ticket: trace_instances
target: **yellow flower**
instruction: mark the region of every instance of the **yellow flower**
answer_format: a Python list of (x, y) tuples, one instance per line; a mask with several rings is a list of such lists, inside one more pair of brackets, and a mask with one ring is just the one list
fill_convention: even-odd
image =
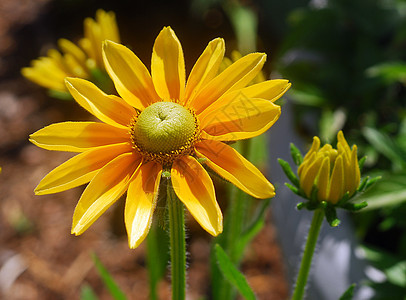
[(207, 166), (244, 191), (257, 198), (266, 198), (274, 196), (274, 188), (258, 169), (225, 142), (249, 138), (262, 134), (275, 123), (280, 114), (280, 107), (272, 103), (291, 86), (287, 80), (266, 81), (249, 87), (245, 87), (260, 71), (265, 61), (265, 54), (255, 53), (245, 56), (218, 75), (218, 69), (223, 58), (225, 49), (223, 39), (217, 38), (210, 42), (194, 66), (186, 82), (184, 57), (181, 45), (173, 30), (166, 26), (156, 38), (152, 53), (151, 74), (138, 57), (125, 46), (109, 41), (103, 43), (103, 57), (106, 68), (120, 96), (107, 95), (87, 80), (71, 78), (66, 79), (68, 88), (75, 100), (102, 122), (67, 122), (54, 124), (40, 130), (30, 136), (30, 141), (40, 147), (50, 150), (81, 152), (49, 173), (36, 188), (36, 194), (47, 194), (59, 192), (90, 182), (78, 202), (73, 218), (72, 234), (80, 235), (126, 191), (125, 222), (131, 248), (137, 247), (148, 234), (155, 205), (162, 172), (170, 172), (173, 189), (180, 200), (204, 229), (215, 236), (222, 232), (222, 214), (215, 197), (213, 184), (207, 172), (199, 161), (204, 160)]
[(120, 43), (119, 33), (114, 13), (104, 11), (100, 9), (96, 13), (96, 20), (87, 17), (84, 22), (84, 37), (79, 42), (80, 47), (66, 39), (60, 39), (57, 43), (63, 54), (54, 49), (49, 50), (47, 56), (31, 61), (31, 67), (22, 68), (21, 72), (26, 78), (41, 86), (49, 89), (63, 92), (67, 92), (66, 86), (64, 80), (67, 77), (76, 77), (90, 79), (92, 75), (92, 70), (97, 69), (104, 70), (102, 54), (102, 42), (107, 39)]
[(314, 137), (312, 147), (305, 156), (302, 163), (299, 167), (298, 172), (300, 187), (309, 199), (315, 186), (317, 189), (317, 199), (335, 204), (348, 192), (350, 197), (355, 193), (360, 183), (360, 172), (357, 155), (357, 146), (353, 145), (351, 150), (341, 130), (337, 135), (338, 142), (337, 149), (333, 149), (331, 145), (327, 144), (320, 148), (320, 141), (318, 137)]

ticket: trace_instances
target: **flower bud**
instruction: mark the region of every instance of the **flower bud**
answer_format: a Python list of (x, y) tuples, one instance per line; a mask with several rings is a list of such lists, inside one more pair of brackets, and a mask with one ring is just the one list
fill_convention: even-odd
[(312, 147), (305, 156), (298, 170), (299, 181), (300, 187), (307, 197), (310, 199), (315, 187), (317, 190), (317, 200), (329, 202), (335, 205), (348, 192), (350, 198), (355, 193), (360, 183), (360, 172), (357, 155), (357, 146), (353, 145), (351, 150), (344, 136), (341, 130), (337, 135), (337, 149), (334, 149), (329, 143), (320, 148), (320, 139), (314, 136)]

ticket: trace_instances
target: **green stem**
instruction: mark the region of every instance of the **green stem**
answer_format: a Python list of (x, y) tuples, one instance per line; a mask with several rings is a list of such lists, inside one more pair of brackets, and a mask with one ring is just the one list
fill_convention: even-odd
[(298, 277), (297, 277), (295, 289), (291, 300), (299, 300), (303, 299), (305, 289), (311, 265), (312, 259), (317, 241), (321, 227), (324, 217), (324, 210), (320, 209), (316, 209), (314, 213), (305, 248), (303, 255)]
[(184, 209), (183, 205), (177, 197), (170, 183), (168, 181), (167, 188), (167, 200), (169, 219), (170, 241), (171, 270), (172, 288), (172, 299), (183, 300), (185, 299), (186, 282), (186, 248), (185, 237), (184, 214)]

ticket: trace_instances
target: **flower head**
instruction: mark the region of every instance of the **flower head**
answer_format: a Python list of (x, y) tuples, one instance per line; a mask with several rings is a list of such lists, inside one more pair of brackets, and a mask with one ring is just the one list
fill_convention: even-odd
[(298, 173), (300, 185), (306, 196), (310, 198), (315, 186), (317, 189), (317, 200), (324, 201), (335, 204), (348, 192), (350, 198), (356, 191), (360, 183), (360, 172), (357, 155), (357, 146), (353, 145), (351, 149), (345, 139), (341, 130), (337, 135), (337, 149), (333, 149), (331, 145), (327, 144), (320, 148), (320, 141), (318, 137), (314, 137), (312, 147), (305, 156), (301, 165), (299, 166)]
[(71, 78), (66, 79), (68, 89), (77, 102), (102, 122), (69, 122), (54, 124), (38, 131), (29, 137), (33, 143), (48, 150), (69, 151), (81, 153), (50, 172), (40, 183), (36, 189), (36, 194), (46, 194), (59, 192), (90, 182), (84, 191), (76, 207), (73, 218), (72, 233), (81, 234), (126, 191), (125, 222), (131, 248), (137, 247), (148, 233), (156, 202), (162, 172), (170, 173), (171, 183), (176, 194), (199, 224), (213, 236), (222, 232), (222, 214), (216, 199), (212, 181), (205, 168), (200, 162), (202, 157), (206, 166), (254, 197), (265, 198), (274, 196), (274, 188), (258, 169), (225, 142), (254, 137), (264, 132), (273, 125), (280, 115), (280, 107), (272, 103), (286, 92), (290, 85), (287, 80), (272, 80), (245, 87), (260, 71), (265, 61), (265, 54), (255, 53), (243, 57), (218, 75), (218, 69), (223, 59), (225, 48), (223, 39), (217, 38), (210, 42), (197, 61), (186, 82), (184, 57), (181, 45), (173, 30), (166, 26), (156, 38), (152, 54), (151, 73), (133, 52), (124, 46), (108, 40), (103, 45), (104, 63), (120, 97), (106, 94), (91, 83), (83, 79)]
[(102, 54), (102, 42), (107, 39), (120, 43), (119, 31), (116, 23), (115, 14), (112, 12), (106, 12), (100, 9), (96, 13), (96, 19), (86, 18), (84, 22), (84, 37), (79, 42), (80, 47), (66, 39), (59, 39), (58, 45), (62, 53), (54, 49), (49, 50), (47, 56), (36, 59), (31, 62), (31, 67), (26, 67), (21, 70), (22, 74), (28, 79), (41, 86), (54, 91), (67, 92), (66, 86), (64, 80), (67, 77), (77, 77), (91, 80), (95, 69), (104, 70)]

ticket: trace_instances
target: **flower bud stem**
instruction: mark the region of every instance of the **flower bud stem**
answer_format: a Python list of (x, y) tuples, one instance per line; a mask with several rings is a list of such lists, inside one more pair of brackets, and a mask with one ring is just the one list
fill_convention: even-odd
[(183, 205), (176, 195), (170, 182), (167, 182), (167, 200), (169, 219), (170, 243), (171, 270), (172, 290), (172, 299), (183, 300), (185, 299), (186, 282), (186, 253), (185, 234), (184, 209)]
[(315, 248), (321, 227), (324, 217), (324, 209), (316, 209), (314, 213), (305, 248), (303, 255), (299, 272), (296, 282), (295, 289), (291, 300), (299, 300), (303, 299), (304, 294), (307, 281)]

